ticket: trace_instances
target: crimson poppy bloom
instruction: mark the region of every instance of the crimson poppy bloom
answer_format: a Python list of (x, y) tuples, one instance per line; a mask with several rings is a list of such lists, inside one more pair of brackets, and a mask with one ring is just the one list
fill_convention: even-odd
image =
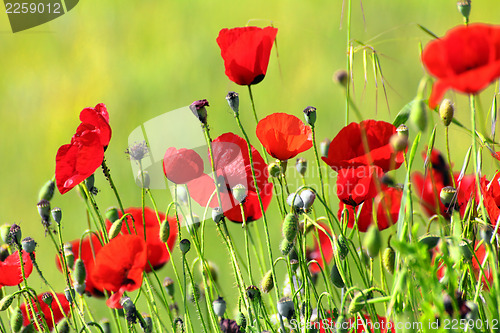
[(275, 158), (284, 161), (294, 157), (298, 154), (307, 150), (312, 147), (312, 139), (311, 128), (307, 126), (297, 117), (284, 113), (274, 113), (264, 118), (259, 121), (256, 130), (257, 137), (270, 155)]
[[(326, 263), (330, 262), (333, 256), (333, 250), (332, 245), (329, 238), (327, 234), (320, 229), (317, 229), (318, 232), (319, 244), (315, 237), (314, 242), (314, 248), (306, 250), (306, 256), (308, 261), (313, 260), (317, 261), (317, 263), (313, 263), (309, 265), (309, 269), (312, 274), (319, 273), (325, 266), (321, 254), (321, 250), (325, 259)], [(325, 224), (319, 223), (325, 230), (329, 231), (329, 228)]]
[[(396, 133), (396, 127), (389, 123), (383, 121), (369, 120), (365, 120), (360, 123), (352, 123), (343, 128), (331, 142), (329, 148), (327, 156), (322, 158), (333, 170), (337, 171), (342, 168), (354, 167), (372, 164), (381, 168), (385, 172), (399, 168), (404, 160), (403, 152), (395, 152), (390, 144), (390, 137)], [(362, 139), (362, 132), (365, 133), (370, 152), (365, 151)]]
[[(441, 215), (448, 219), (450, 216), (448, 210), (441, 202), (439, 198), (441, 190), (445, 187), (453, 185), (449, 166), (442, 155), (437, 149), (432, 149), (430, 160), (432, 166), (425, 176), (421, 173), (417, 171), (412, 173), (412, 182), (415, 188), (415, 193), (420, 199), (420, 203), (423, 210), (430, 216), (437, 214), (438, 208)], [(459, 182), (459, 174), (454, 174), (455, 180), (457, 187), (456, 207), (459, 209), (461, 214), (463, 214), (470, 196), (471, 188), (475, 183), (475, 177), (472, 175), (466, 175)]]
[(169, 147), (165, 153), (163, 161), (163, 171), (168, 180), (176, 184), (185, 184), (190, 181), (199, 177), (203, 174), (204, 164), (202, 158), (194, 150), (182, 148), (178, 150), (173, 147)]
[(257, 84), (263, 80), (266, 74), (271, 50), (277, 34), (278, 29), (272, 27), (260, 28), (251, 26), (249, 27), (240, 27), (229, 29), (226, 28), (221, 30), (216, 40), (221, 50), (221, 55), (224, 61), (225, 69), (225, 73), (229, 79), (239, 85), (248, 85)]
[[(94, 269), (95, 263), (95, 257), (102, 247), (101, 243), (96, 235), (92, 234), (92, 236), (85, 238), (81, 243), (79, 239), (70, 242), (72, 251), (75, 259), (81, 259), (84, 264), (86, 272), (85, 288), (85, 292), (93, 296), (100, 297), (104, 296), (103, 289), (96, 287), (92, 277), (92, 273)], [(56, 266), (60, 272), (63, 272), (60, 256), (56, 256)]]
[(434, 109), (440, 102), (447, 90), (451, 88), (459, 92), (470, 94), (475, 94), (486, 88), (489, 84), (500, 76), (500, 27), (483, 24), (471, 24), (467, 26), (462, 25), (449, 30), (443, 38), (432, 40), (425, 48), (422, 55), (423, 63), (432, 76), (437, 77), (429, 101), (429, 106)]
[[(131, 214), (134, 220), (129, 216), (127, 217), (122, 226), (121, 231), (123, 235), (129, 234), (127, 227), (130, 228), (130, 233), (139, 235), (142, 239), (146, 239), (147, 251), (147, 259), (154, 270), (159, 269), (165, 265), (169, 261), (170, 257), (164, 243), (160, 240), (159, 235), (160, 224), (154, 210), (148, 207), (145, 207), (143, 219), (142, 208), (129, 208), (125, 210), (125, 214)], [(167, 217), (170, 228), (170, 233), (167, 244), (171, 252), (177, 239), (177, 223), (174, 217)], [(165, 214), (159, 211), (158, 214), (162, 222), (165, 218)], [(108, 231), (111, 227), (112, 223), (107, 219), (106, 224)], [(146, 272), (151, 272), (152, 270), (148, 263), (146, 266)], [(144, 238), (144, 223), (146, 226), (146, 238)], [(122, 216), (121, 211), (118, 216)]]
[(367, 199), (375, 197), (377, 193), (376, 181), (382, 177), (384, 173), (383, 173), (382, 169), (376, 166), (368, 166), (365, 165), (354, 168), (343, 168), (339, 170), (336, 185), (338, 198), (347, 205), (356, 206), (360, 204)]
[[(0, 288), (4, 286), (15, 286), (20, 284), (23, 280), (22, 272), (21, 267), (19, 255), (18, 250), (10, 255), (2, 261), (0, 259)], [(33, 268), (33, 264), (30, 257), (29, 253), (22, 251), (22, 255), (25, 277), (28, 278), (32, 272)]]
[[(33, 308), (36, 314), (40, 319), (43, 315), (48, 327), (51, 331), (57, 323), (70, 314), (70, 306), (64, 294), (60, 293), (55, 295), (59, 301), (62, 307), (62, 312), (55, 298), (51, 303), (50, 307), (42, 300), (43, 294), (37, 295), (37, 302), (32, 299), (32, 306), (27, 306), (26, 303), (21, 304), (20, 309), (22, 311), (23, 319), (23, 326), (27, 326), (30, 324), (30, 320), (28, 318), (27, 307), (30, 315), (29, 318), (33, 319), (34, 317), (32, 310)], [(54, 322), (52, 319), (52, 312), (54, 317)], [(35, 324), (35, 328), (37, 328)]]
[(143, 273), (147, 264), (147, 256), (148, 250), (144, 239), (136, 235), (124, 235), (119, 237), (114, 238), (99, 251), (96, 256), (94, 269), (92, 273), (92, 277), (96, 286), (101, 289), (104, 289), (115, 293), (105, 303), (111, 308), (121, 308), (120, 301), (125, 291), (133, 291), (141, 287)]
[(480, 183), (481, 191), (483, 198), (483, 202), (489, 217), (491, 223), (495, 228), (500, 216), (500, 174), (498, 171), (490, 182), (484, 177), (481, 178)]
[[(247, 145), (246, 141), (242, 138), (232, 133), (225, 133), (213, 140), (212, 147), (216, 172), (216, 177), (221, 197), (222, 207), (225, 217), (234, 222), (242, 222), (242, 218), (239, 203), (234, 197), (231, 190), (234, 186), (241, 184), (245, 186), (247, 190), (246, 197), (242, 203), (246, 222), (254, 221), (262, 217), (262, 213), (252, 175)], [(208, 205), (213, 208), (219, 206), (217, 197), (214, 195), (209, 203), (209, 200), (215, 190), (215, 185), (214, 180), (208, 175), (204, 175), (188, 183), (188, 188), (193, 199), (202, 206)], [(268, 207), (272, 197), (272, 183), (268, 183), (268, 175), (267, 166), (260, 154), (254, 147), (252, 147), (253, 165), (255, 171), (258, 189), (262, 199), (264, 210)]]
[[(388, 321), (386, 317), (378, 316), (378, 323), (373, 323), (370, 316), (364, 314), (364, 321), (358, 317), (352, 317), (347, 321), (343, 323), (335, 323), (332, 318), (327, 318), (315, 323), (310, 323), (311, 327), (319, 327), (319, 332), (323, 333), (330, 332), (330, 329), (336, 327), (338, 332), (343, 329), (346, 331), (354, 333), (360, 333), (375, 332), (377, 327), (381, 333), (389, 333), (387, 332), (396, 333), (395, 329), (396, 325), (392, 321)], [(365, 330), (364, 322), (368, 330), (369, 331)]]
[(82, 123), (78, 128), (76, 133), (82, 132), (85, 130), (90, 130), (94, 131), (98, 133), (102, 144), (105, 148), (108, 145), (111, 137), (111, 129), (109, 125), (109, 115), (106, 107), (104, 103), (99, 103), (93, 108), (86, 108), (81, 111), (80, 115), (80, 119)]
[[(353, 228), (355, 221), (355, 214), (357, 214), (357, 225), (360, 232), (366, 232), (371, 224), (375, 222), (380, 230), (386, 229), (396, 223), (398, 218), (402, 194), (402, 190), (394, 187), (388, 187), (382, 184), (381, 187), (381, 191), (375, 198), (365, 200), (362, 206), (355, 207), (348, 205), (345, 206), (347, 208), (349, 215), (348, 227)], [(343, 211), (344, 204), (340, 201), (338, 213), (339, 220)], [(373, 205), (375, 205), (377, 219), (373, 222)]]

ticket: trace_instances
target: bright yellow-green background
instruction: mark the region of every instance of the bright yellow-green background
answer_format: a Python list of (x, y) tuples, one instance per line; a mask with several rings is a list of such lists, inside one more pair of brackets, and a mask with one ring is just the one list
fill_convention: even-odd
[[(220, 52), (215, 40), (220, 29), (251, 24), (262, 26), (272, 24), (278, 28), (279, 60), (274, 48), (265, 80), (253, 88), (259, 117), (279, 111), (301, 116), (304, 106), (311, 105), (318, 107), (318, 139), (332, 138), (344, 124), (345, 101), (341, 89), (332, 83), (331, 77), (335, 70), (346, 66), (346, 15), (342, 23), (342, 1), (254, 1), (139, 1), (135, 2), (84, 0), (67, 14), (49, 23), (27, 31), (11, 34), (6, 14), (0, 14), (0, 37), (2, 48), (0, 63), (0, 223), (19, 223), (23, 230), (23, 236), (32, 236), (39, 243), (38, 258), (47, 277), (56, 287), (63, 288), (62, 279), (53, 266), (55, 251), (44, 235), (35, 206), (39, 187), (53, 175), (55, 154), (60, 145), (68, 143), (79, 122), (78, 116), (80, 109), (103, 102), (108, 106), (113, 134), (106, 156), (114, 178), (126, 206), (139, 206), (140, 192), (133, 182), (129, 164), (124, 153), (129, 133), (140, 124), (160, 114), (189, 104), (194, 100), (206, 98), (210, 101), (209, 120), (214, 136), (230, 130), (239, 133), (224, 98), (229, 89), (240, 93), (242, 118), (255, 144), (254, 122), (249, 110), (249, 101), (246, 87), (239, 87), (226, 78)], [(418, 22), (438, 35), (463, 22), (453, 1), (417, 0), (393, 1), (363, 1), (364, 17), (358, 0), (353, 2), (352, 39), (371, 45), (380, 56), (390, 108), (390, 115), (385, 103), (380, 77), (378, 83), (378, 112), (375, 103), (375, 85), (370, 61), (365, 91), (362, 50), (355, 53), (354, 98), (364, 116), (391, 121), (399, 109), (414, 97), (418, 83), (424, 72), (419, 60), (418, 42), (426, 43), (431, 39), (416, 26)], [(51, 205), (63, 208), (64, 240), (76, 239), (86, 228), (85, 210), (74, 190), (62, 196), (56, 194)], [(500, 6), (497, 1), (473, 1), (472, 22), (498, 23)], [(215, 238), (207, 256), (218, 263), (226, 286), (234, 285), (225, 249)], [(460, 165), (470, 140), (465, 132), (452, 129), (452, 154), (456, 165)], [(98, 172), (99, 204), (102, 209), (115, 204), (114, 197)], [(468, 124), (469, 114), (464, 97), (457, 97), (458, 117)], [(280, 239), (279, 220), (271, 218), (274, 252)], [(154, 194), (163, 210), (169, 202), (169, 193), (156, 190)], [(46, 290), (34, 273), (29, 282), (39, 291)], [(99, 312), (105, 310), (104, 302), (91, 300), (91, 305)], [(486, 110), (491, 102), (491, 89), (481, 99)], [(437, 146), (443, 147), (442, 125), (438, 124)], [(162, 269), (160, 277), (172, 274), (170, 269)], [(234, 234), (239, 233), (239, 226), (230, 226)], [(226, 294), (236, 295), (236, 290), (226, 290)], [(312, 163), (312, 152), (304, 154)], [(234, 298), (228, 308), (235, 308)]]

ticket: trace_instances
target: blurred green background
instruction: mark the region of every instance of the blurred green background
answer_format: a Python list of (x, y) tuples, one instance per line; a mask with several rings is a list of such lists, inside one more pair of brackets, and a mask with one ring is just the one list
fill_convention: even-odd
[[(25, 236), (32, 236), (39, 244), (38, 259), (48, 280), (62, 291), (64, 281), (54, 266), (55, 249), (45, 237), (36, 208), (38, 189), (54, 174), (56, 150), (68, 142), (79, 123), (78, 116), (81, 109), (103, 102), (108, 108), (113, 135), (105, 156), (125, 206), (140, 206), (140, 191), (134, 182), (129, 162), (124, 154), (129, 133), (145, 121), (203, 98), (210, 100), (209, 123), (214, 137), (228, 131), (240, 134), (224, 97), (230, 89), (240, 93), (241, 117), (256, 147), (255, 128), (246, 87), (237, 86), (227, 79), (219, 49), (215, 41), (220, 28), (250, 25), (263, 26), (272, 24), (279, 29), (277, 40), (279, 54), (273, 49), (266, 79), (253, 88), (259, 118), (274, 112), (287, 112), (302, 118), (301, 112), (308, 104), (318, 108), (318, 139), (331, 138), (344, 126), (345, 100), (342, 89), (331, 81), (334, 70), (346, 67), (346, 5), (339, 1), (264, 0), (240, 1), (145, 1), (135, 2), (85, 0), (60, 18), (30, 30), (12, 34), (6, 14), (0, 14), (0, 37), (3, 51), (0, 64), (0, 154), (1, 158), (0, 207), (0, 223), (19, 223)], [(364, 117), (392, 121), (399, 110), (414, 97), (424, 71), (419, 59), (419, 43), (427, 43), (431, 38), (417, 27), (417, 22), (440, 36), (452, 27), (463, 23), (454, 1), (416, 0), (397, 1), (381, 0), (377, 1), (352, 1), (351, 38), (371, 46), (379, 55), (387, 91), (388, 109), (379, 75), (376, 88), (369, 50), (366, 86), (363, 70), (363, 50), (356, 47), (354, 55), (354, 98)], [(86, 228), (86, 211), (75, 190), (61, 196), (57, 192), (51, 204), (62, 208), (64, 240), (77, 239)], [(222, 285), (235, 286), (226, 252), (212, 227), (208, 235), (216, 246), (210, 248), (206, 256), (220, 267)], [(473, 1), (471, 22), (499, 23), (500, 3), (496, 1)], [(460, 167), (471, 139), (465, 132), (452, 127), (450, 131), (452, 142), (452, 157)], [(97, 199), (102, 210), (117, 203), (98, 169), (96, 183), (100, 190)], [(279, 220), (273, 202), (271, 216), (273, 249), (276, 253), (281, 236)], [(468, 125), (469, 113), (465, 97), (447, 94), (457, 102), (457, 117)], [(168, 191), (154, 191), (155, 198), (163, 211), (171, 200)], [(89, 300), (98, 314), (109, 315), (102, 300)], [(34, 272), (30, 280), (31, 286), (41, 292), (46, 289)], [(492, 87), (482, 97), (483, 110), (487, 111), (491, 102)], [(444, 147), (442, 125), (438, 123), (437, 147)], [(158, 273), (162, 278), (173, 273), (168, 265)], [(233, 235), (240, 232), (239, 225), (229, 225)], [(230, 299), (229, 310), (236, 307), (235, 299)], [(310, 150), (304, 156), (312, 162), (313, 155)], [(226, 290), (228, 296), (238, 292)], [(179, 263), (179, 250), (174, 257)]]

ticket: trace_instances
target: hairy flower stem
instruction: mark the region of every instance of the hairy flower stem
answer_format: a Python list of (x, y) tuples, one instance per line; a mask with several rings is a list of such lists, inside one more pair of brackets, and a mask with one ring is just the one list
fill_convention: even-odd
[(113, 191), (116, 198), (118, 202), (120, 209), (122, 212), (123, 215), (124, 213), (124, 208), (120, 197), (116, 187), (113, 182), (109, 168), (107, 166), (105, 158), (104, 158), (101, 166), (103, 171), (104, 175)]
[[(449, 129), (447, 125), (445, 128), (445, 140), (447, 155), (448, 163), (450, 171), (453, 187), (455, 188), (457, 187), (456, 184), (452, 168), (452, 164), (451, 159), (449, 144)], [(405, 160), (406, 162), (406, 157)]]

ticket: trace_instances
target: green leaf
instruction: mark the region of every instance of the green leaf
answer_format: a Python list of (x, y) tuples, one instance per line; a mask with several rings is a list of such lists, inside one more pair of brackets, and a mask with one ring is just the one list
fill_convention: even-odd
[(408, 103), (400, 110), (396, 116), (396, 117), (393, 122), (393, 124), (396, 128), (402, 124), (406, 123), (406, 122), (409, 118), (412, 107), (415, 102), (415, 100), (413, 100)]
[(431, 31), (423, 26), (419, 24), (417, 24), (421, 30), (422, 30), (428, 34), (432, 37), (436, 39), (439, 39), (439, 37)]

